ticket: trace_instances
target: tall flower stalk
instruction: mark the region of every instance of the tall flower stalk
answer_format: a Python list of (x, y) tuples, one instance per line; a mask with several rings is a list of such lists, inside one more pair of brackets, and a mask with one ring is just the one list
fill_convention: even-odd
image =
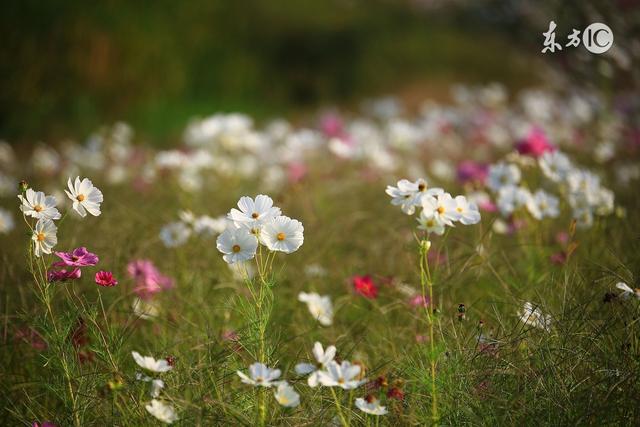
[[(78, 394), (74, 387), (72, 373), (65, 346), (67, 338), (64, 334), (64, 328), (59, 326), (52, 308), (52, 282), (74, 279), (80, 277), (79, 266), (94, 265), (98, 258), (87, 252), (85, 248), (80, 248), (70, 254), (55, 253), (63, 260), (48, 266), (53, 249), (58, 243), (57, 233), (58, 228), (53, 221), (59, 220), (61, 224), (66, 217), (61, 215), (57, 208), (57, 203), (54, 196), (47, 196), (42, 192), (35, 191), (23, 180), (19, 188), (20, 192), (18, 196), (23, 219), (31, 235), (28, 245), (27, 254), (30, 272), (37, 290), (37, 296), (45, 308), (45, 317), (49, 318), (52, 331), (44, 331), (45, 335), (49, 335), (49, 343), (53, 345), (58, 354), (58, 359), (64, 375), (65, 387), (71, 407), (73, 423), (76, 427), (81, 426), (80, 411), (78, 407)], [(77, 186), (73, 194), (66, 192), (74, 204), (74, 209), (78, 211), (77, 205), (84, 205), (94, 217), (100, 214), (100, 205), (103, 199), (100, 191), (92, 185), (90, 180), (76, 178)], [(78, 264), (76, 255), (90, 256), (85, 264)]]
[(433, 287), (433, 282), (428, 260), (428, 255), (431, 245), (429, 238), (432, 234), (443, 235), (447, 226), (454, 227), (456, 222), (464, 225), (477, 224), (480, 220), (480, 214), (476, 205), (462, 196), (453, 197), (441, 188), (429, 188), (426, 180), (420, 179), (413, 182), (406, 179), (399, 180), (396, 186), (387, 186), (386, 193), (392, 198), (391, 204), (399, 206), (406, 215), (413, 215), (418, 211), (418, 228), (424, 232), (423, 237), (416, 237), (419, 248), (419, 257), (420, 279), (423, 305), (428, 328), (430, 349), (429, 353), (431, 400), (431, 414), (433, 425), (438, 424), (439, 418), (438, 411), (437, 384), (436, 380), (438, 355), (435, 341), (434, 326), (436, 315), (434, 308)]
[[(273, 277), (273, 265), (277, 252), (292, 253), (299, 249), (303, 242), (303, 225), (298, 221), (282, 215), (280, 208), (273, 206), (273, 200), (265, 195), (259, 195), (254, 199), (244, 196), (237, 202), (238, 209), (232, 208), (227, 216), (231, 225), (217, 238), (217, 248), (223, 255), (223, 259), (230, 264), (240, 263), (240, 268), (244, 270), (245, 281), (252, 300), (241, 303), (246, 318), (254, 325), (251, 329), (257, 342), (257, 348), (254, 355), (259, 363), (265, 366), (269, 363), (266, 339), (267, 327), (271, 316), (273, 296), (272, 289), (275, 283)], [(259, 391), (258, 414), (259, 425), (263, 426), (266, 422), (267, 410), (266, 390), (262, 387)], [(254, 258), (257, 271), (257, 279), (251, 278), (244, 263)]]

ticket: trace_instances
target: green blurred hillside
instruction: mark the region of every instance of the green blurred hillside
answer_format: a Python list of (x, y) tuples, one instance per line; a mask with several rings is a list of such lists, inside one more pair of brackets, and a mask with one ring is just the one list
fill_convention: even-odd
[(347, 104), (366, 96), (397, 91), (417, 82), (447, 82), (458, 80), (481, 82), (500, 80), (513, 85), (525, 84), (534, 78), (524, 53), (507, 43), (509, 39), (458, 21), (458, 17), (439, 8), (427, 9), (406, 1), (361, 0), (329, 0), (316, 2), (295, 0), (192, 1), (178, 2), (163, 0), (130, 2), (115, 0), (97, 2), (25, 0), (4, 5), (1, 20), (4, 35), (0, 61), (0, 137), (14, 141), (81, 136), (102, 123), (120, 119), (131, 122), (140, 132), (154, 138), (175, 136), (192, 114), (203, 115), (219, 110), (241, 110), (261, 118), (303, 112), (320, 105)]

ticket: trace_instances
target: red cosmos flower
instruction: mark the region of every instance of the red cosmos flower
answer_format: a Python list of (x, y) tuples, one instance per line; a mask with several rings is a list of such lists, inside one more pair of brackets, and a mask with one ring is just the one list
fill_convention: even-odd
[(377, 298), (379, 289), (372, 279), (368, 274), (364, 276), (353, 276), (352, 281), (355, 291), (366, 298), (373, 299)]
[(110, 287), (114, 286), (118, 284), (118, 282), (114, 277), (112, 273), (108, 271), (100, 271), (95, 274), (95, 281), (97, 285), (106, 287)]

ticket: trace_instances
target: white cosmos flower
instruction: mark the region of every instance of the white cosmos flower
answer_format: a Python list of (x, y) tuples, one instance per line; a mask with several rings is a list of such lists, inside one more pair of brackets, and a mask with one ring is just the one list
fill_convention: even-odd
[(227, 228), (229, 224), (229, 220), (224, 216), (213, 218), (209, 216), (204, 215), (196, 218), (193, 222), (193, 228), (196, 234), (202, 234), (212, 236), (217, 235), (223, 232)]
[(308, 378), (308, 385), (311, 387), (316, 387), (319, 381), (318, 376), (319, 369), (325, 367), (328, 363), (333, 361), (336, 353), (336, 347), (332, 345), (325, 350), (320, 342), (315, 342), (314, 346), (312, 351), (317, 364), (305, 363), (300, 363), (295, 366), (295, 370), (297, 374), (302, 375), (311, 374)]
[(259, 228), (263, 224), (282, 214), (280, 208), (273, 206), (273, 201), (269, 196), (263, 195), (258, 195), (255, 200), (250, 197), (245, 196), (241, 197), (237, 204), (240, 211), (234, 208), (227, 214), (228, 218), (232, 220), (237, 227)]
[(243, 383), (255, 386), (272, 387), (280, 382), (276, 380), (281, 376), (281, 371), (278, 369), (272, 369), (261, 363), (255, 363), (249, 366), (249, 376), (238, 370), (237, 373)]
[(34, 245), (34, 252), (35, 256), (39, 257), (43, 254), (50, 254), (53, 248), (57, 243), (57, 228), (51, 219), (39, 219), (34, 228), (32, 238)]
[(342, 361), (341, 365), (334, 361), (331, 361), (325, 366), (325, 370), (318, 371), (318, 379), (321, 385), (329, 387), (340, 387), (346, 390), (357, 388), (366, 381), (358, 378), (362, 368), (358, 365), (354, 365), (347, 361)]
[(618, 282), (615, 287), (623, 291), (622, 292), (619, 296), (623, 299), (627, 299), (631, 297), (632, 296), (636, 298), (640, 299), (640, 289), (633, 289), (623, 282)]
[(137, 351), (132, 351), (132, 355), (136, 363), (141, 367), (150, 371), (155, 372), (166, 372), (174, 368), (168, 363), (166, 359), (159, 359), (157, 360), (150, 356), (141, 356)]
[(29, 187), (26, 191), (24, 196), (18, 194), (18, 197), (22, 203), (19, 209), (27, 216), (39, 219), (46, 219), (57, 220), (61, 218), (61, 214), (56, 208), (56, 200), (54, 196), (47, 196), (42, 192), (37, 192), (30, 188)]
[(456, 210), (460, 215), (459, 221), (465, 225), (477, 224), (481, 218), (477, 205), (473, 202), (469, 202), (465, 196), (460, 195), (455, 197), (456, 206)]
[(525, 302), (524, 306), (519, 312), (520, 321), (521, 321), (525, 324), (548, 331), (550, 330), (551, 320), (551, 316), (544, 315), (540, 309), (529, 302)]
[(381, 406), (379, 400), (372, 396), (368, 396), (367, 398), (357, 398), (355, 402), (356, 407), (367, 414), (374, 415), (378, 416), (387, 414), (388, 412), (385, 406)]
[(333, 309), (330, 297), (328, 296), (321, 296), (315, 292), (309, 293), (301, 292), (298, 296), (298, 300), (307, 304), (308, 309), (312, 316), (321, 324), (325, 326), (330, 326), (333, 321)]
[(161, 229), (159, 235), (166, 248), (170, 248), (177, 247), (183, 245), (187, 241), (191, 234), (191, 230), (184, 222), (176, 221), (178, 222), (173, 222), (166, 225)]
[(224, 254), (223, 258), (227, 263), (231, 264), (252, 259), (255, 255), (257, 249), (258, 243), (256, 236), (252, 235), (246, 228), (228, 228), (217, 237), (217, 249)]
[(13, 218), (10, 212), (4, 209), (0, 208), (0, 233), (7, 233), (11, 231), (14, 227), (15, 226)]
[(520, 181), (521, 177), (521, 170), (515, 165), (501, 162), (490, 166), (487, 179), (487, 186), (494, 191), (499, 191), (501, 187), (517, 185)]
[(291, 408), (296, 407), (300, 404), (300, 395), (296, 392), (294, 388), (285, 381), (280, 383), (277, 387), (277, 389), (274, 395), (278, 403), (283, 406)]
[(519, 208), (525, 205), (531, 197), (530, 191), (523, 187), (511, 186), (506, 186), (499, 189), (497, 200), (497, 206), (501, 213), (505, 216), (509, 215)]
[(427, 233), (434, 233), (438, 235), (444, 234), (445, 226), (437, 217), (433, 215), (429, 215), (423, 210), (420, 214), (418, 218), (419, 225), (418, 228), (427, 231)]
[(95, 217), (101, 215), (100, 206), (103, 201), (103, 194), (98, 188), (94, 187), (91, 181), (87, 177), (81, 180), (77, 176), (73, 182), (70, 177), (68, 180), (68, 186), (69, 190), (64, 191), (73, 203), (73, 208), (81, 217), (85, 217), (87, 212)]
[(573, 217), (576, 221), (577, 228), (588, 228), (592, 226), (594, 218), (592, 210), (588, 207), (583, 208), (573, 209)]
[(538, 163), (543, 174), (553, 182), (559, 182), (565, 179), (566, 177), (572, 169), (571, 163), (568, 157), (564, 154), (557, 150), (553, 151), (546, 151), (538, 158)]
[(528, 199), (526, 203), (527, 208), (533, 217), (540, 220), (546, 217), (556, 218), (559, 214), (559, 202), (558, 198), (542, 190), (538, 190), (530, 197)]
[(159, 379), (154, 379), (151, 381), (150, 390), (150, 394), (152, 398), (157, 398), (160, 394), (161, 390), (163, 389), (165, 385), (163, 380)]
[(148, 403), (145, 407), (148, 412), (163, 423), (170, 424), (178, 420), (177, 414), (175, 410), (172, 406), (161, 401), (153, 398), (149, 405)]
[(434, 217), (439, 222), (445, 225), (453, 226), (453, 222), (458, 220), (461, 218), (461, 214), (457, 210), (457, 204), (456, 202), (449, 193), (443, 193), (434, 197), (432, 196), (426, 196), (422, 198), (422, 206), (425, 217)]
[(402, 211), (409, 215), (415, 214), (415, 208), (421, 204), (421, 200), (423, 196), (436, 196), (445, 192), (440, 188), (429, 188), (425, 179), (419, 179), (414, 182), (412, 182), (406, 179), (402, 179), (397, 182), (397, 187), (387, 186), (386, 191), (387, 194), (392, 197), (391, 204), (395, 206), (401, 206)]
[(303, 234), (304, 228), (300, 221), (284, 216), (279, 216), (271, 221), (264, 224), (260, 233), (260, 239), (270, 250), (283, 252), (288, 254), (296, 251), (303, 243), (304, 238)]

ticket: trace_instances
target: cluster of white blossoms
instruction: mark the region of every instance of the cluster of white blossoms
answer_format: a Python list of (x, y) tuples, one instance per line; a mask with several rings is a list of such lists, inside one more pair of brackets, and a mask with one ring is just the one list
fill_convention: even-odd
[(206, 215), (196, 216), (192, 211), (181, 211), (179, 214), (179, 220), (167, 224), (162, 227), (159, 234), (160, 239), (167, 248), (175, 248), (184, 245), (192, 235), (206, 237), (211, 237), (219, 235), (226, 229), (229, 224), (229, 220), (225, 216), (213, 217)]
[[(334, 360), (336, 353), (336, 346), (330, 346), (324, 349), (321, 343), (315, 342), (312, 352), (314, 363), (303, 362), (295, 365), (295, 372), (299, 375), (308, 375), (307, 382), (310, 387), (314, 388), (318, 386), (331, 387), (339, 387), (345, 390), (354, 390), (367, 382), (363, 377), (361, 366), (345, 360), (339, 363)], [(275, 397), (279, 404), (286, 407), (294, 407), (300, 404), (300, 396), (288, 382), (280, 379), (282, 372), (278, 369), (272, 369), (261, 363), (256, 363), (249, 366), (248, 375), (241, 371), (236, 372), (243, 383), (257, 387), (276, 387)], [(387, 413), (386, 408), (380, 405), (377, 400), (373, 399), (366, 400), (362, 398), (358, 398), (355, 403), (358, 408), (367, 413), (375, 415), (383, 415)]]
[(263, 387), (277, 387), (274, 395), (278, 403), (285, 407), (295, 407), (299, 405), (300, 401), (300, 397), (293, 387), (289, 385), (287, 381), (279, 380), (282, 372), (278, 369), (272, 369), (261, 363), (255, 363), (249, 366), (249, 376), (239, 370), (237, 373), (243, 383), (254, 386)]
[[(554, 187), (557, 192), (568, 204), (579, 227), (591, 227), (595, 215), (608, 215), (614, 211), (614, 195), (612, 191), (602, 186), (598, 176), (587, 170), (575, 167), (566, 155), (558, 150), (550, 150), (543, 153), (537, 160), (537, 164), (542, 174), (546, 179), (546, 187)], [(492, 165), (489, 169), (486, 185), (496, 196), (496, 205), (501, 214), (506, 217), (523, 208), (535, 219), (554, 218), (560, 216), (560, 198), (544, 189), (530, 190), (523, 181), (523, 174), (520, 167), (515, 163), (502, 161)], [(520, 161), (526, 167), (530, 165), (526, 161)]]
[(551, 328), (552, 319), (550, 315), (546, 315), (541, 311), (539, 307), (534, 306), (531, 302), (525, 302), (522, 308), (518, 313), (521, 323), (537, 328), (542, 329), (549, 332)]
[[(39, 257), (43, 254), (50, 254), (57, 243), (57, 227), (53, 221), (61, 219), (61, 215), (57, 208), (56, 198), (34, 190), (28, 187), (23, 194), (17, 195), (21, 203), (20, 209), (25, 217), (32, 217), (38, 220), (32, 229), (32, 236), (34, 255)], [(73, 204), (73, 210), (83, 217), (88, 213), (94, 216), (100, 216), (100, 206), (103, 200), (102, 192), (94, 186), (88, 178), (81, 179), (77, 176), (73, 182), (71, 178), (68, 179), (68, 188), (65, 192)]]
[(419, 179), (413, 182), (401, 178), (396, 187), (387, 186), (386, 193), (392, 198), (391, 203), (400, 207), (405, 214), (412, 215), (416, 212), (416, 208), (422, 209), (418, 217), (419, 228), (431, 233), (442, 235), (447, 225), (453, 227), (455, 222), (466, 225), (477, 224), (481, 218), (477, 205), (461, 195), (454, 197), (440, 188), (429, 188), (425, 179)]
[[(158, 399), (162, 390), (165, 386), (164, 381), (158, 378), (154, 378), (138, 373), (135, 377), (141, 381), (150, 383), (150, 395), (152, 399), (145, 407), (148, 412), (160, 421), (167, 424), (171, 424), (179, 419), (173, 406), (162, 400)], [(170, 371), (173, 367), (166, 359), (156, 359), (150, 356), (141, 356), (137, 351), (132, 351), (132, 356), (137, 364), (142, 368), (150, 372), (157, 373), (162, 373)]]
[(245, 196), (241, 197), (237, 205), (239, 209), (231, 209), (227, 216), (231, 223), (217, 238), (217, 249), (223, 254), (223, 259), (230, 264), (245, 261), (251, 259), (255, 256), (259, 244), (266, 246), (269, 251), (276, 252), (292, 253), (299, 249), (304, 239), (303, 233), (305, 229), (300, 221), (281, 215), (280, 208), (273, 206), (273, 200), (265, 195), (258, 195), (255, 199)]

